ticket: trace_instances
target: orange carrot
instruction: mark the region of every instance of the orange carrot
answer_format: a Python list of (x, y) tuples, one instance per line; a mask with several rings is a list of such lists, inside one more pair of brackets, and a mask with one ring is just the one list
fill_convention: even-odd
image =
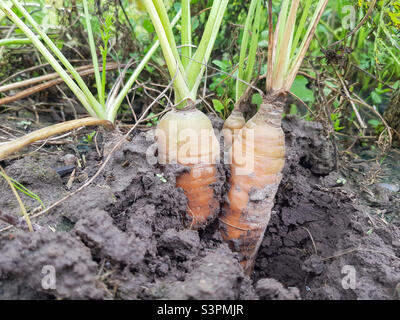
[[(246, 274), (250, 274), (253, 268), (255, 257), (262, 240), (263, 235), (269, 221), (275, 195), (281, 180), (281, 173), (284, 163), (285, 145), (283, 132), (281, 128), (281, 118), (282, 102), (265, 102), (260, 107), (259, 112), (244, 125), (244, 119), (240, 112), (236, 110), (226, 121), (224, 127), (224, 137), (228, 140), (233, 137), (230, 153), (232, 161), (230, 183), (231, 187), (228, 196), (229, 203), (225, 204), (220, 220), (221, 224), (220, 230), (223, 239), (228, 242), (233, 251), (239, 252), (241, 256), (241, 262)], [(238, 128), (239, 123), (243, 123), (242, 128)]]
[[(281, 180), (284, 163), (285, 149), (284, 135), (281, 126), (284, 103), (284, 97), (290, 90), (314, 35), (318, 24), (329, 0), (318, 0), (308, 26), (306, 27), (307, 15), (312, 13), (310, 0), (306, 4), (301, 20), (297, 23), (297, 13), (300, 6), (300, 0), (283, 1), (281, 7), (275, 31), (273, 29), (273, 19), (272, 0), (268, 0), (269, 32), (266, 89), (259, 111), (246, 123), (240, 108), (242, 101), (246, 101), (250, 86), (245, 90), (246, 86), (241, 83), (241, 79), (250, 84), (252, 75), (260, 25), (261, 3), (257, 0), (252, 0), (244, 29), (253, 31), (251, 40), (248, 32), (244, 32), (239, 62), (239, 77), (236, 88), (236, 106), (230, 117), (226, 121), (224, 127), (224, 137), (229, 141), (225, 144), (228, 149), (232, 159), (230, 180), (231, 188), (228, 194), (228, 203), (224, 207), (222, 212), (220, 230), (223, 239), (228, 242), (232, 250), (240, 253), (242, 265), (246, 274), (250, 275), (255, 262), (255, 258), (266, 228), (269, 221), (276, 193)], [(246, 67), (245, 62), (246, 54), (248, 62)]]
[(215, 218), (219, 210), (219, 202), (215, 197), (212, 185), (218, 181), (217, 170), (215, 165), (219, 160), (219, 144), (212, 127), (210, 120), (200, 111), (193, 107), (183, 110), (176, 110), (168, 112), (160, 121), (158, 125), (156, 134), (158, 142), (159, 158), (160, 163), (178, 163), (189, 168), (190, 172), (181, 174), (177, 179), (176, 185), (183, 189), (188, 199), (188, 213), (192, 219), (190, 227), (196, 229), (206, 226), (208, 222)]

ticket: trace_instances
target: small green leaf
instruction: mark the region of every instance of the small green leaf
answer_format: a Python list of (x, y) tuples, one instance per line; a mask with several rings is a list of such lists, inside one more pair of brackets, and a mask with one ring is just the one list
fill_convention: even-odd
[(148, 20), (148, 19), (144, 21), (143, 24), (144, 29), (149, 33), (153, 33), (154, 31), (154, 27), (151, 21), (152, 20)]
[(267, 48), (268, 46), (268, 41), (266, 40), (262, 40), (258, 43), (259, 47), (263, 48)]
[(296, 77), (295, 81), (294, 81), (290, 91), (305, 102), (314, 102), (315, 100), (314, 94), (313, 91), (307, 88), (308, 80), (303, 76), (300, 75)]
[(379, 120), (373, 119), (371, 119), (367, 122), (374, 127), (376, 127), (380, 125), (381, 125), (381, 122)]
[(212, 100), (214, 108), (217, 112), (222, 113), (222, 112), (225, 108), (223, 104), (218, 100), (216, 99), (214, 99)]
[(371, 93), (371, 97), (373, 101), (375, 104), (379, 104), (382, 103), (382, 99), (380, 95), (375, 91), (372, 91)]
[(257, 105), (258, 107), (260, 106), (262, 102), (262, 98), (260, 94), (258, 93), (254, 94), (253, 93), (252, 99), (252, 103)]
[(213, 60), (213, 63), (219, 67), (222, 71), (226, 71), (228, 67), (228, 64), (222, 61), (218, 60)]
[(160, 180), (161, 181), (164, 183), (168, 182), (167, 181), (164, 177), (163, 174), (156, 174), (156, 175)]
[(291, 104), (290, 109), (290, 114), (295, 115), (299, 114), (298, 113), (298, 110), (296, 105), (295, 104)]
[(336, 183), (340, 185), (345, 185), (347, 182), (348, 181), (344, 178), (341, 178), (337, 179)]

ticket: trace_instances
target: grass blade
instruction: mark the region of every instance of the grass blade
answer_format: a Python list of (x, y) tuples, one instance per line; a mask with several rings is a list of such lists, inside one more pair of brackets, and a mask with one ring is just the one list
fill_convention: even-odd
[(25, 44), (30, 44), (31, 42), (29, 39), (25, 38), (10, 38), (6, 39), (1, 39), (0, 42), (0, 46), (18, 45)]
[(4, 170), (2, 166), (0, 166), (0, 169), (2, 173), (2, 175), (5, 179), (9, 185), (12, 190), (12, 191), (18, 202), (21, 209), (23, 215), (28, 226), (29, 231), (32, 232), (34, 231), (28, 214), (24, 205), (19, 195), (10, 179)]
[[(44, 205), (40, 197), (30, 190), (14, 179), (10, 177), (9, 177), (15, 188), (26, 195), (35, 200), (44, 208)], [(1, 172), (0, 173), (0, 177), (1, 175), (4, 179), (5, 178), (4, 174)]]

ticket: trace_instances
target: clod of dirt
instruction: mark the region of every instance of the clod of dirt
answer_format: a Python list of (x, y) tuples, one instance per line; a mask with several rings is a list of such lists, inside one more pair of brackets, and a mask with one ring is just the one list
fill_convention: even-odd
[(78, 160), (76, 156), (72, 154), (65, 154), (61, 159), (65, 166), (72, 166), (77, 164), (77, 160)]
[(114, 288), (118, 288), (117, 294), (116, 298), (124, 300), (136, 300), (141, 298), (145, 293), (147, 289), (148, 283), (148, 278), (143, 274), (138, 273), (134, 275), (125, 269), (120, 274), (116, 275), (113, 274), (108, 281)]
[[(245, 298), (246, 294), (251, 296), (252, 292), (249, 285), (244, 280), (243, 270), (237, 260), (232, 253), (225, 245), (208, 254), (197, 263), (183, 282), (180, 281), (168, 284), (163, 298), (170, 299), (184, 300), (193, 299), (220, 299), (222, 296), (225, 299), (234, 299)], [(247, 293), (240, 295), (244, 288)]]
[[(3, 279), (15, 279), (11, 283), (13, 287), (22, 288), (23, 292), (31, 294), (24, 299), (36, 298), (40, 292), (48, 297), (76, 299), (99, 299), (110, 298), (108, 291), (101, 283), (97, 281), (96, 274), (98, 267), (92, 260), (89, 250), (78, 240), (66, 232), (35, 232), (4, 236), (0, 238), (0, 279), (6, 289), (9, 283)], [(50, 270), (54, 270), (54, 287), (49, 289), (43, 285)], [(0, 292), (0, 298), (7, 292)]]
[(302, 270), (312, 275), (321, 275), (324, 270), (324, 262), (320, 256), (316, 255), (312, 255), (304, 261), (302, 266)]
[[(97, 184), (89, 186), (80, 192), (78, 196), (79, 202), (72, 199), (64, 203), (62, 210), (63, 216), (67, 218), (75, 224), (79, 219), (89, 217), (93, 213), (104, 210), (111, 204), (115, 202), (114, 196), (110, 188), (106, 186)], [(96, 200), (93, 199), (96, 197)]]
[[(134, 136), (131, 143), (125, 143), (111, 160), (111, 165), (106, 168), (101, 178), (99, 177), (96, 184), (84, 190), (74, 198), (67, 201), (62, 208), (63, 215), (76, 224), (71, 231), (77, 234), (85, 245), (90, 248), (94, 259), (111, 262), (110, 268), (115, 271), (105, 282), (112, 288), (117, 287), (116, 297), (138, 299), (183, 298), (188, 295), (199, 298), (210, 296), (209, 292), (204, 290), (204, 282), (213, 284), (212, 297), (217, 299), (250, 297), (252, 292), (250, 280), (244, 277), (235, 255), (218, 239), (214, 237), (207, 231), (200, 234), (196, 231), (186, 229), (182, 222), (187, 219), (186, 215), (187, 201), (182, 189), (175, 186), (177, 176), (188, 169), (178, 165), (159, 166), (151, 161), (154, 151), (152, 133), (140, 133)], [(184, 288), (188, 282), (199, 283), (192, 286), (193, 291), (187, 293)]]
[(395, 193), (400, 191), (400, 189), (399, 185), (386, 183), (379, 183), (378, 182), (377, 187), (382, 188), (387, 190), (391, 193)]
[(300, 293), (297, 287), (290, 287), (286, 289), (281, 283), (274, 279), (268, 278), (264, 279), (260, 279), (257, 283), (255, 289), (258, 296), (260, 300), (300, 300)]
[(367, 195), (367, 199), (373, 204), (381, 205), (384, 204), (388, 205), (393, 197), (394, 193), (398, 191), (398, 186), (396, 189), (396, 186), (391, 184), (379, 183), (380, 184), (375, 184), (373, 187), (373, 193)]
[(162, 234), (158, 243), (158, 250), (161, 255), (167, 254), (172, 257), (181, 260), (186, 260), (194, 255), (197, 255), (200, 245), (200, 240), (198, 232), (193, 230), (185, 230), (177, 231), (173, 229), (169, 229)]
[(125, 233), (118, 229), (113, 223), (113, 219), (104, 211), (98, 211), (96, 212), (92, 212), (85, 218), (79, 220), (74, 227), (75, 232), (87, 246), (93, 250), (100, 258), (108, 258), (112, 260), (132, 267), (136, 266), (143, 261), (146, 250), (146, 245), (134, 235)]
[[(326, 139), (321, 123), (315, 122), (301, 121), (298, 117), (290, 116), (286, 116), (282, 124), (286, 137), (286, 145), (289, 146), (289, 150), (286, 160), (290, 163), (290, 156), (300, 156), (298, 163), (302, 166), (308, 169), (315, 175), (326, 175), (333, 171), (336, 166), (337, 161), (337, 157), (334, 146), (330, 141)], [(290, 150), (294, 143), (296, 146), (296, 150)]]

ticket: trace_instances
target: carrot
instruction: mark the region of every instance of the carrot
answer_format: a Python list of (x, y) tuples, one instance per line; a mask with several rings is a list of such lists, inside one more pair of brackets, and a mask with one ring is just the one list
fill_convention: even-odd
[(189, 168), (189, 172), (181, 174), (177, 179), (176, 183), (177, 187), (182, 187), (188, 199), (188, 207), (187, 211), (192, 219), (190, 227), (196, 229), (206, 226), (208, 222), (215, 218), (219, 210), (219, 202), (214, 196), (212, 185), (218, 181), (217, 171), (215, 164), (219, 162), (219, 144), (212, 127), (210, 120), (200, 111), (193, 107), (182, 110), (174, 110), (167, 113), (160, 121), (158, 125), (156, 134), (158, 145), (158, 155), (160, 163), (178, 163)]
[[(266, 94), (262, 93), (263, 101), (257, 113), (246, 123), (241, 108), (242, 102), (246, 100), (250, 88), (246, 88), (252, 77), (260, 27), (260, 16), (262, 12), (261, 2), (257, 0), (252, 0), (250, 5), (243, 36), (238, 69), (238, 79), (236, 87), (236, 104), (233, 111), (224, 124), (225, 153), (227, 149), (231, 159), (230, 189), (220, 217), (220, 232), (222, 237), (230, 246), (232, 250), (240, 253), (240, 260), (246, 274), (251, 275), (257, 253), (270, 218), (275, 196), (281, 180), (285, 154), (284, 134), (281, 128), (281, 122), (286, 94), (290, 89), (310, 44), (318, 23), (327, 4), (328, 0), (319, 0), (316, 4), (310, 23), (306, 25), (307, 15), (312, 12), (312, 4), (311, 0), (306, 1), (300, 21), (296, 24), (297, 12), (300, 6), (300, 0), (283, 0), (275, 32), (273, 31), (272, 0), (268, 0), (269, 27), (268, 58), (266, 84)], [(247, 65), (244, 64), (247, 56)]]
[[(281, 172), (284, 164), (285, 145), (283, 132), (280, 125), (280, 117), (270, 118), (272, 110), (282, 107), (280, 103), (272, 104), (265, 101), (260, 107), (260, 111), (240, 129), (232, 127), (233, 120), (228, 118), (224, 126), (224, 134), (226, 139), (233, 135), (231, 154), (232, 162), (231, 166), (230, 189), (228, 196), (229, 203), (225, 204), (220, 218), (222, 238), (229, 243), (230, 247), (241, 254), (241, 262), (246, 274), (250, 274), (255, 260), (255, 256), (262, 241), (262, 237), (269, 222), (275, 196), (282, 176)], [(233, 118), (237, 118), (237, 113)]]
[(215, 198), (212, 185), (218, 181), (216, 164), (219, 160), (219, 144), (212, 127), (210, 120), (200, 111), (196, 109), (194, 103), (197, 99), (197, 92), (200, 84), (223, 18), (224, 13), (228, 4), (228, 0), (214, 1), (211, 8), (204, 32), (196, 51), (192, 55), (192, 33), (190, 0), (181, 0), (182, 16), (181, 27), (182, 59), (178, 51), (166, 8), (162, 0), (143, 0), (144, 5), (151, 19), (158, 36), (163, 53), (174, 87), (176, 109), (167, 113), (159, 122), (156, 133), (160, 163), (177, 163), (189, 167), (189, 172), (184, 173), (177, 178), (176, 185), (183, 189), (188, 199), (188, 206), (187, 211), (192, 220), (189, 227), (198, 229), (203, 227), (216, 216), (219, 210), (219, 201)]

